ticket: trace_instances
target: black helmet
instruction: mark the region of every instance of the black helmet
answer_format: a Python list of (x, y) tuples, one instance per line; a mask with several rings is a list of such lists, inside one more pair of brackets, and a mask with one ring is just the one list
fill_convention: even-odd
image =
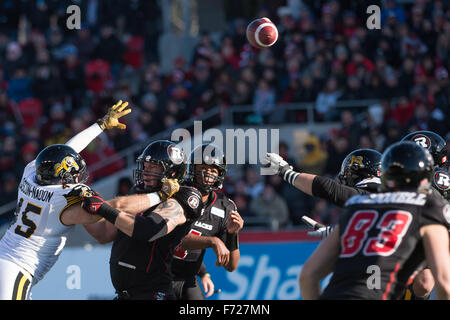
[(63, 144), (56, 144), (44, 148), (38, 155), (35, 162), (36, 170), (36, 182), (40, 185), (68, 184), (81, 183), (85, 183), (88, 181), (89, 175), (86, 168), (86, 164), (84, 160), (74, 149), (67, 145)]
[(146, 172), (150, 175), (156, 176), (160, 179), (164, 178), (177, 179), (181, 182), (186, 174), (187, 166), (185, 153), (173, 142), (166, 140), (158, 140), (148, 145), (137, 159), (137, 167), (134, 171), (134, 177), (137, 188), (146, 191), (155, 191), (161, 187), (161, 184), (153, 188), (146, 187), (144, 182), (143, 175), (145, 166), (144, 163), (154, 163), (159, 164), (163, 167), (163, 171), (161, 174), (157, 174), (150, 172)]
[(422, 180), (426, 178), (431, 184), (434, 162), (432, 157), (428, 150), (411, 141), (401, 141), (403, 142), (398, 142), (388, 147), (383, 154), (381, 162), (381, 180), (383, 189), (388, 190), (417, 190), (419, 187)]
[[(189, 161), (189, 171), (188, 180), (198, 189), (199, 189), (203, 195), (212, 191), (222, 189), (227, 169), (226, 159), (222, 150), (217, 145), (206, 143), (195, 148), (191, 153)], [(212, 165), (219, 170), (218, 177), (207, 174), (202, 171), (195, 171), (195, 164), (203, 164)], [(206, 177), (215, 180), (214, 183), (206, 185), (203, 182)], [(194, 177), (199, 176), (202, 183), (198, 183)]]
[(376, 177), (380, 177), (381, 163), (381, 153), (375, 150), (371, 149), (358, 149), (348, 154), (345, 158), (342, 163), (340, 172), (338, 176), (339, 181), (343, 184), (348, 186), (353, 187), (359, 182), (365, 179)]
[(446, 141), (439, 135), (433, 132), (429, 131), (416, 131), (405, 136), (401, 141), (413, 141), (419, 145), (427, 149), (431, 154), (434, 160), (435, 165), (442, 168), (446, 168), (447, 164), (447, 150)]
[(432, 183), (432, 185), (445, 199), (450, 200), (450, 173), (445, 170), (441, 168), (435, 167), (433, 174)]

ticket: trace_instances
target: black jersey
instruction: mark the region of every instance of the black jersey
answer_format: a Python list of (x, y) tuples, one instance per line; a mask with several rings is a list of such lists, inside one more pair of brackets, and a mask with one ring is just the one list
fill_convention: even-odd
[(362, 194), (377, 193), (380, 184), (380, 180), (377, 176), (371, 179), (366, 179), (356, 184), (355, 187), (351, 187), (344, 185), (329, 178), (321, 176), (317, 176), (313, 179), (312, 188), (312, 195), (326, 200), (336, 205), (336, 206), (343, 207), (346, 201), (351, 197), (355, 195)]
[[(405, 290), (408, 279), (415, 270), (425, 262), (423, 245), (419, 230), (423, 226), (431, 224), (441, 224), (448, 227), (450, 220), (450, 209), (448, 204), (434, 194), (425, 194), (413, 192), (396, 192), (353, 196), (346, 204), (346, 210), (339, 218), (340, 244), (340, 255), (334, 266), (333, 275), (329, 284), (321, 295), (321, 299), (398, 299)], [(379, 285), (370, 278), (373, 273), (379, 271), (380, 278)]]
[[(110, 260), (110, 265), (111, 279), (114, 287), (118, 293), (125, 291), (133, 293), (162, 293), (170, 297), (173, 295), (172, 286), (172, 278), (170, 266), (175, 249), (191, 228), (192, 220), (189, 220), (185, 223), (178, 226), (170, 233), (160, 238), (153, 241), (144, 241), (129, 237), (119, 230), (116, 238), (113, 243)], [(140, 214), (145, 217), (151, 213), (156, 207), (156, 205)]]
[[(203, 215), (193, 223), (190, 233), (203, 236), (215, 236), (220, 238), (225, 244), (227, 235), (226, 224), (231, 211), (235, 210), (235, 206), (233, 202), (224, 195), (216, 192), (212, 192), (210, 197), (205, 205)], [(198, 274), (202, 264), (203, 259), (206, 249), (190, 250), (183, 250), (180, 249), (176, 250), (172, 264), (172, 270), (175, 280), (179, 280), (191, 278)]]

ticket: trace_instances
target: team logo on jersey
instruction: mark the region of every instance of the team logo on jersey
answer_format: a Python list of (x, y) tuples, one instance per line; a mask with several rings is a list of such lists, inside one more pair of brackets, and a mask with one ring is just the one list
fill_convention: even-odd
[(450, 176), (446, 173), (442, 171), (439, 171), (435, 173), (434, 178), (435, 185), (440, 189), (442, 190), (446, 190), (450, 189)]
[(449, 224), (450, 224), (450, 206), (448, 203), (443, 209), (443, 213), (444, 217)]
[(176, 146), (172, 145), (171, 144), (168, 148), (168, 154), (173, 163), (178, 165), (182, 163), (184, 160), (184, 153), (181, 149)]
[(192, 195), (188, 198), (188, 204), (191, 208), (195, 209), (199, 206), (200, 200), (198, 196)]
[(211, 230), (212, 230), (213, 226), (209, 224), (204, 223), (199, 221), (197, 221), (193, 224), (196, 226), (204, 229)]
[(420, 135), (415, 135), (412, 139), (415, 143), (424, 148), (429, 149), (431, 145), (431, 141), (430, 140), (427, 136), (419, 134)]
[(75, 160), (70, 156), (66, 156), (61, 162), (54, 165), (55, 173), (55, 177), (59, 176), (60, 172), (64, 169), (64, 172), (70, 172), (71, 168), (75, 168), (75, 170), (79, 170), (79, 167)]
[(363, 163), (363, 157), (361, 156), (356, 156), (352, 155), (351, 158), (349, 166), (351, 167), (352, 166), (355, 164), (359, 165), (360, 166), (364, 166)]

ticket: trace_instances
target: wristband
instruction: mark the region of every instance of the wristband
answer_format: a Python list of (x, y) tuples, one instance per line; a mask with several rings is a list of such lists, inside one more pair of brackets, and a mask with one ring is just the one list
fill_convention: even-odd
[(155, 193), (150, 193), (146, 194), (148, 198), (150, 201), (150, 205), (153, 206), (160, 204), (162, 202), (160, 197), (157, 192), (153, 192)]
[(282, 173), (282, 175), (283, 179), (287, 182), (292, 185), (294, 185), (294, 183), (297, 177), (300, 173), (295, 171), (291, 169), (289, 169)]
[(208, 273), (206, 273), (202, 276), (206, 276), (210, 278), (211, 278), (211, 275)]
[(117, 218), (120, 212), (120, 210), (114, 208), (105, 203), (103, 203), (99, 208), (96, 213), (101, 216), (114, 225)]
[(103, 119), (99, 119), (95, 122), (98, 124), (102, 131), (106, 130), (105, 129), (104, 119), (103, 121)]
[(239, 243), (238, 234), (231, 234), (227, 233), (225, 244), (227, 248), (231, 251), (233, 251), (237, 249), (239, 249)]

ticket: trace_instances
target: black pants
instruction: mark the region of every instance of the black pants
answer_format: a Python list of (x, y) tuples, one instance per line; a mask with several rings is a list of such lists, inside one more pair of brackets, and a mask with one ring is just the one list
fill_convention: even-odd
[(174, 295), (171, 281), (168, 279), (162, 283), (163, 282), (156, 282), (145, 273), (137, 271), (118, 265), (111, 265), (110, 270), (111, 276), (111, 280), (118, 296), (115, 298), (118, 300), (175, 300), (175, 295)]
[(205, 297), (196, 277), (188, 279), (178, 279), (173, 281), (173, 287), (175, 294), (177, 300), (205, 300)]

